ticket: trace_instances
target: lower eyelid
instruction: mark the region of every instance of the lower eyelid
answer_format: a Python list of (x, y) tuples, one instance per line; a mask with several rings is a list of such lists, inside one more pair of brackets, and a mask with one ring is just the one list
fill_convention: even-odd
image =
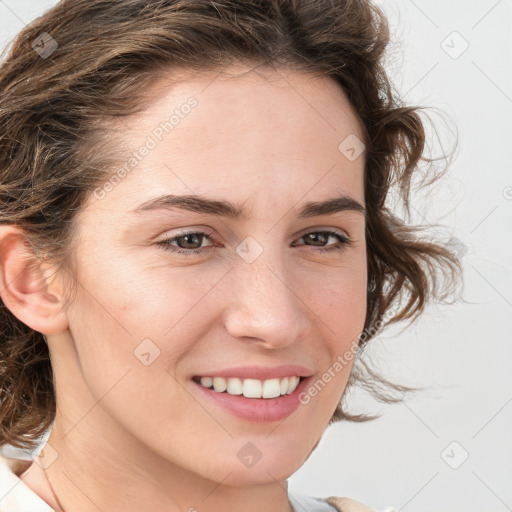
[(312, 231), (305, 233), (298, 238), (298, 240), (299, 240), (311, 234), (320, 233), (325, 235), (329, 238), (331, 237), (336, 239), (339, 243), (348, 243), (352, 240), (351, 239), (347, 234), (343, 233), (339, 233), (335, 231), (327, 230), (319, 230), (315, 231)]
[[(202, 232), (187, 232), (189, 233), (184, 233), (172, 236), (173, 237), (166, 238), (156, 243), (157, 245), (161, 245), (165, 247), (169, 247), (169, 246), (178, 250), (185, 251), (196, 251), (201, 250), (215, 246), (215, 240), (210, 234)], [(184, 237), (189, 235), (203, 235), (201, 240), (208, 240), (211, 244), (197, 249), (187, 249), (181, 248), (171, 244)]]
[[(196, 232), (192, 231), (179, 234), (162, 240), (156, 243), (156, 244), (170, 251), (186, 254), (191, 254), (198, 253), (207, 249), (212, 249), (216, 247), (216, 241), (212, 235), (208, 233), (199, 231)], [(318, 251), (341, 250), (352, 244), (352, 240), (347, 234), (329, 230), (323, 230), (319, 229), (306, 232), (296, 239), (299, 240), (313, 233), (322, 233), (330, 237), (337, 239), (339, 245), (335, 244), (324, 246), (316, 246), (312, 245), (309, 247), (317, 247)], [(195, 249), (185, 249), (172, 244), (172, 242), (176, 242), (177, 239), (193, 234), (198, 235), (203, 235), (203, 240), (205, 239), (209, 241), (211, 245), (209, 245)], [(298, 244), (302, 246), (306, 244)]]

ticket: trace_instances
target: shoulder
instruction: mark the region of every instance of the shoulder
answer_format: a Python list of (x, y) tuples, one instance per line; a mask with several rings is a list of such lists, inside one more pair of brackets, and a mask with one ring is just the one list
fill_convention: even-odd
[(376, 510), (358, 501), (349, 498), (343, 497), (336, 497), (332, 496), (332, 497), (325, 498), (325, 501), (334, 507), (334, 509), (340, 512), (377, 512)]
[(305, 511), (310, 512), (378, 512), (373, 509), (355, 500), (344, 497), (337, 497), (333, 496), (326, 498), (320, 498), (295, 493), (289, 494), (290, 502), (294, 511), (295, 512), (301, 512)]

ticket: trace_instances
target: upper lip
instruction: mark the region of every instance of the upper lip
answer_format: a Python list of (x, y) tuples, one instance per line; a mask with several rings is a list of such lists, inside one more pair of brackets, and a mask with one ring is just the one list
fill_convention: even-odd
[(288, 377), (292, 376), (307, 377), (311, 376), (313, 372), (309, 369), (303, 366), (287, 364), (274, 367), (256, 366), (252, 366), (234, 367), (197, 374), (196, 377), (210, 377), (237, 378), (244, 379), (249, 378), (263, 380)]

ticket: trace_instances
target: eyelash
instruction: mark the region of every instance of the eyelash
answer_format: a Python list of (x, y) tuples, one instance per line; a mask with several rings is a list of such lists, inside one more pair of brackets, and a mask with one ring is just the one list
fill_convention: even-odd
[[(165, 250), (181, 254), (190, 255), (200, 254), (204, 248), (196, 249), (187, 249), (177, 248), (171, 245), (171, 243), (183, 237), (191, 235), (202, 235), (212, 241), (211, 236), (203, 232), (192, 231), (190, 232), (181, 233), (173, 237), (157, 242), (156, 244)], [(352, 242), (350, 238), (335, 231), (329, 230), (319, 230), (306, 233), (299, 238), (301, 238), (314, 233), (332, 236), (338, 239), (339, 245), (328, 246), (327, 248), (318, 248), (318, 252), (324, 252), (343, 251), (348, 247), (352, 245)], [(208, 246), (207, 248), (213, 248), (213, 246)]]

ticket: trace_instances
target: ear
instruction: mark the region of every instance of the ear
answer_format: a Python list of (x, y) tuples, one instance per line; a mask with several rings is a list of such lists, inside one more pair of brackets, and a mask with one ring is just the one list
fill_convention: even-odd
[(46, 276), (43, 261), (35, 255), (22, 230), (14, 225), (0, 225), (0, 296), (6, 306), (15, 317), (32, 329), (43, 334), (56, 334), (60, 333), (68, 328), (68, 319), (63, 307), (63, 296), (57, 285), (57, 280), (52, 281)]

